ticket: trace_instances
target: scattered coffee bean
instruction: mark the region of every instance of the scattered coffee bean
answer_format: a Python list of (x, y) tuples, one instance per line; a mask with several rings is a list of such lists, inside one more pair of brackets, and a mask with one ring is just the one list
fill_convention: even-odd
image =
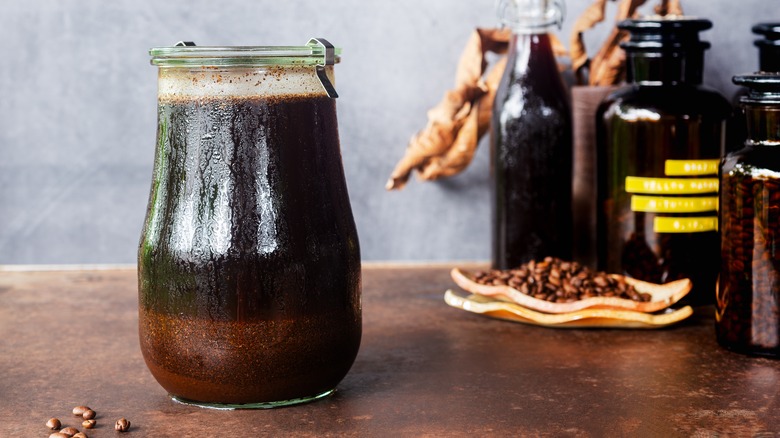
[(478, 283), (488, 285), (506, 285), (535, 298), (551, 302), (566, 303), (597, 296), (610, 297), (617, 297), (642, 302), (648, 302), (652, 298), (650, 294), (638, 292), (622, 278), (614, 278), (603, 272), (595, 272), (576, 262), (567, 262), (556, 258), (548, 257), (539, 262), (532, 261), (517, 268), (508, 270), (497, 270), (481, 271), (474, 274), (473, 280)]
[(85, 420), (90, 420), (94, 418), (95, 418), (96, 414), (95, 411), (91, 410), (92, 409), (87, 409), (87, 410), (83, 412), (82, 417)]
[(72, 411), (73, 415), (78, 416), (82, 416), (85, 411), (90, 410), (90, 408), (86, 406), (75, 406)]
[(124, 418), (120, 418), (122, 419), (117, 420), (115, 424), (115, 430), (120, 432), (124, 432), (128, 430), (130, 427), (130, 421)]
[(88, 438), (88, 437), (85, 433), (81, 432), (80, 432), (76, 434), (71, 438)]
[(61, 423), (59, 419), (55, 418), (52, 418), (47, 421), (46, 425), (49, 429), (53, 430), (57, 430), (61, 427)]
[(70, 438), (70, 436), (69, 435), (57, 432), (56, 432), (49, 435), (49, 438)]
[(73, 427), (67, 427), (60, 430), (59, 433), (63, 434), (69, 437), (71, 437), (76, 434), (79, 433), (79, 430)]
[(82, 422), (82, 426), (86, 429), (90, 429), (94, 428), (96, 424), (96, 420), (90, 419), (89, 419)]

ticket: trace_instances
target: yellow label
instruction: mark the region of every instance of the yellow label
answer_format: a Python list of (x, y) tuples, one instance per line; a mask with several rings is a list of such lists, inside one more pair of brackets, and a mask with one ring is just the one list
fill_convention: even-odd
[(710, 159), (706, 160), (665, 160), (665, 176), (683, 176), (706, 175), (717, 175), (720, 161), (719, 159)]
[(666, 213), (692, 213), (717, 211), (718, 207), (718, 197), (659, 197), (635, 195), (631, 199), (631, 210), (639, 212)]
[(686, 218), (666, 217), (654, 217), (654, 231), (658, 233), (683, 233), (698, 232), (717, 231), (717, 216), (708, 216), (706, 217), (690, 217)]
[(658, 194), (693, 194), (718, 193), (718, 178), (652, 178), (627, 176), (625, 182), (625, 188), (627, 193)]

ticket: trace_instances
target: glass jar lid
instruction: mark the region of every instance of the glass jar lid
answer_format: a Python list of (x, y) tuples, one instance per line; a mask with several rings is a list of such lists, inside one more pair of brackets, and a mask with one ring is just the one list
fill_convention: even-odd
[(760, 23), (752, 27), (752, 32), (763, 37), (763, 38), (755, 41), (754, 44), (760, 48), (765, 47), (780, 47), (780, 23)]
[[(254, 66), (287, 65), (312, 66), (330, 64), (325, 62), (328, 49), (322, 45), (312, 44), (301, 46), (202, 46), (186, 45), (167, 47), (157, 47), (149, 50), (152, 64), (162, 67), (233, 66)], [(341, 48), (332, 48), (334, 57), (331, 63), (340, 63)]]
[(731, 80), (734, 84), (748, 88), (748, 93), (740, 98), (740, 103), (753, 104), (769, 104), (776, 105), (780, 104), (780, 73), (768, 72), (758, 72), (754, 73), (734, 76)]
[(687, 17), (660, 17), (645, 19), (628, 19), (619, 23), (617, 28), (630, 32), (630, 39), (619, 45), (627, 51), (640, 52), (675, 52), (702, 51), (711, 47), (708, 42), (700, 40), (699, 33), (712, 27), (712, 22), (706, 19)]

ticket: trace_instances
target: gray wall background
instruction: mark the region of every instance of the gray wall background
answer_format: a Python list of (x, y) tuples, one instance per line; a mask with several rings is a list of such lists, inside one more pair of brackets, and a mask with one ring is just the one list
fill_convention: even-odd
[[(148, 48), (188, 39), (203, 45), (270, 45), (303, 44), (312, 36), (323, 36), (345, 49), (342, 62), (337, 68), (338, 107), (343, 157), (364, 260), (428, 261), (433, 260), (485, 260), (489, 258), (488, 145), (483, 141), (474, 162), (465, 173), (448, 180), (432, 183), (411, 182), (404, 191), (388, 193), (382, 188), (396, 161), (400, 158), (410, 136), (425, 125), (427, 111), (452, 84), (454, 69), (463, 45), (474, 26), (494, 26), (494, 0), (405, 0), (383, 1), (353, 0), (162, 1), (142, 0), (5, 0), (0, 15), (0, 37), (5, 51), (0, 66), (0, 264), (134, 263), (151, 180), (156, 126), (156, 69), (149, 65)], [(715, 26), (703, 36), (714, 45), (707, 55), (706, 84), (731, 96), (730, 76), (758, 67), (750, 26), (756, 22), (780, 20), (777, 0), (682, 0), (687, 14), (711, 18)], [(568, 28), (591, 0), (567, 0), (568, 12), (562, 36), (568, 42)], [(607, 24), (586, 36), (592, 50), (606, 31)]]

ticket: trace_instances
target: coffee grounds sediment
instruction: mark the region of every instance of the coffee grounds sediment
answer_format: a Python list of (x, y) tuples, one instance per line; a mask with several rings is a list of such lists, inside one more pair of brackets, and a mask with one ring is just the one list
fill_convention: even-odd
[(188, 400), (222, 403), (255, 403), (288, 400), (316, 395), (334, 388), (346, 374), (354, 361), (361, 338), (360, 316), (346, 313), (329, 313), (302, 315), (293, 319), (285, 319), (243, 322), (235, 321), (214, 321), (153, 312), (142, 308), (140, 312), (140, 340), (146, 363), (158, 381), (169, 393)]

